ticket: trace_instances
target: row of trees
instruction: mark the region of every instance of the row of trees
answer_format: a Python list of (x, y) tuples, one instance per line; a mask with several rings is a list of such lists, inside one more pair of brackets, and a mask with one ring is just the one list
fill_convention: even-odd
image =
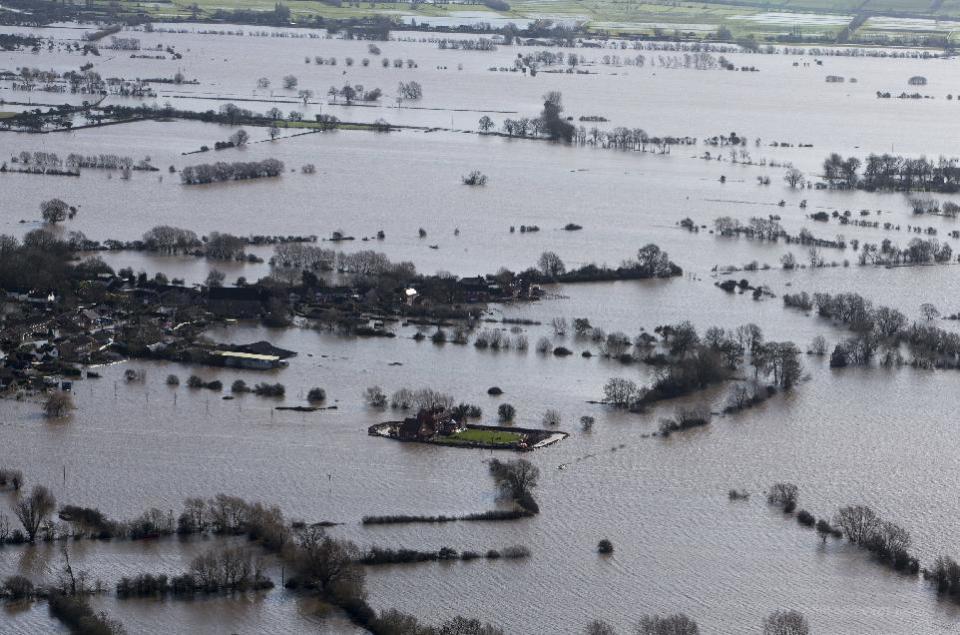
[[(648, 615), (641, 617), (633, 632), (637, 635), (698, 635), (700, 631), (696, 622), (682, 613), (668, 616)], [(798, 611), (790, 610), (776, 610), (770, 614), (762, 621), (762, 635), (808, 635), (810, 631), (809, 624), (804, 615)], [(584, 631), (586, 635), (616, 635), (617, 631), (613, 626), (602, 620), (593, 620)]]
[(884, 363), (898, 362), (900, 345), (906, 344), (913, 353), (912, 365), (920, 367), (956, 367), (960, 361), (960, 334), (937, 327), (933, 322), (940, 314), (934, 305), (928, 303), (921, 306), (922, 320), (911, 323), (900, 310), (884, 306), (875, 307), (871, 301), (856, 293), (841, 293), (837, 294), (817, 293), (811, 294), (799, 293), (785, 296), (785, 305), (806, 310), (815, 309), (819, 316), (842, 323), (855, 333), (854, 337), (838, 344), (831, 359), (831, 363), (835, 368), (850, 365), (868, 365), (882, 349)]
[(681, 274), (681, 269), (669, 259), (669, 254), (652, 242), (638, 249), (636, 259), (625, 259), (618, 269), (614, 270), (594, 265), (586, 265), (578, 269), (568, 271), (564, 262), (555, 252), (549, 251), (543, 252), (537, 262), (536, 272), (545, 279), (551, 281), (570, 282), (593, 279), (610, 279), (619, 277), (640, 278), (667, 278)]
[(865, 243), (860, 247), (858, 259), (861, 265), (881, 265), (885, 266), (911, 264), (948, 263), (953, 259), (952, 247), (946, 242), (942, 243), (935, 238), (926, 239), (915, 237), (910, 240), (906, 248), (901, 248), (888, 239), (884, 239), (879, 245), (874, 243)]
[(823, 178), (833, 186), (843, 188), (855, 188), (868, 190), (933, 191), (952, 193), (960, 190), (960, 158), (940, 156), (936, 161), (925, 157), (913, 158), (889, 154), (870, 154), (864, 162), (855, 157), (845, 158), (834, 152), (825, 159), (823, 166)]
[(251, 179), (280, 176), (284, 170), (284, 162), (271, 158), (259, 161), (206, 164), (184, 167), (181, 173), (181, 183), (188, 185)]

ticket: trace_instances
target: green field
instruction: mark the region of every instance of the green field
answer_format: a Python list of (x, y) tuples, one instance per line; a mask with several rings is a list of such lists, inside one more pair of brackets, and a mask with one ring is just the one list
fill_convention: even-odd
[(450, 443), (454, 444), (467, 443), (481, 443), (491, 445), (513, 445), (519, 442), (522, 438), (521, 434), (510, 432), (473, 429), (468, 429), (464, 431), (441, 439), (440, 443)]
[[(703, 37), (724, 26), (735, 38), (752, 34), (763, 41), (784, 34), (831, 38), (844, 28), (856, 14), (871, 18), (859, 30), (862, 34), (890, 36), (944, 35), (960, 28), (960, 0), (782, 0), (771, 2), (756, 0), (659, 1), (651, 0), (513, 0), (509, 12), (495, 12), (480, 4), (444, 4), (397, 2), (345, 2), (339, 7), (315, 1), (286, 0), (283, 4), (289, 8), (293, 22), (305, 22), (317, 16), (332, 19), (345, 19), (378, 16), (428, 18), (467, 12), (472, 15), (489, 15), (491, 19), (513, 19), (519, 22), (543, 17), (583, 21), (591, 31), (630, 34), (672, 34), (676, 31)], [(209, 19), (220, 9), (236, 9), (269, 12), (274, 11), (275, 0), (176, 0), (170, 2), (144, 3), (128, 0), (119, 5), (128, 10), (148, 13), (155, 21), (175, 17)], [(104, 0), (94, 0), (86, 6), (107, 6)]]

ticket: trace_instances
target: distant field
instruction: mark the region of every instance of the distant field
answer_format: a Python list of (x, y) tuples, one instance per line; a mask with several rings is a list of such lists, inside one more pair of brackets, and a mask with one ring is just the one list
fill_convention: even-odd
[[(960, 0), (784, 0), (777, 2), (758, 0), (655, 1), (641, 0), (514, 0), (508, 12), (495, 12), (476, 4), (451, 4), (447, 5), (373, 2), (345, 3), (340, 8), (315, 1), (289, 0), (284, 3), (289, 7), (294, 18), (318, 16), (336, 19), (367, 17), (376, 15), (403, 16), (428, 19), (432, 17), (453, 16), (460, 12), (481, 16), (488, 15), (491, 20), (514, 19), (520, 22), (542, 17), (585, 22), (592, 30), (631, 33), (652, 33), (693, 32), (701, 35), (725, 26), (736, 36), (754, 34), (760, 37), (791, 33), (812, 36), (832, 36), (844, 28), (858, 11), (866, 11), (871, 17), (860, 29), (892, 36), (907, 34), (949, 33), (958, 27), (951, 20), (960, 20)], [(221, 9), (273, 11), (275, 0), (196, 0), (201, 17), (209, 17)], [(142, 8), (161, 20), (165, 16), (190, 16), (193, 0), (175, 0), (171, 4), (127, 2), (128, 6)]]

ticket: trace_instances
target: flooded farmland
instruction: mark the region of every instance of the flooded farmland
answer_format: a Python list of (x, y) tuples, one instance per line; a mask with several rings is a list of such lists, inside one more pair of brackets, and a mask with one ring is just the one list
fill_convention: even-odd
[[(711, 52), (603, 46), (556, 47), (565, 61), (513, 72), (515, 59), (548, 47), (499, 44), (490, 52), (439, 47), (442, 35), (398, 30), (372, 55), (369, 42), (314, 30), (180, 23), (118, 32), (169, 59), (143, 59), (103, 47), (96, 58), (65, 49), (81, 29), (3, 27), (56, 45), (0, 52), (0, 109), (14, 114), (39, 103), (82, 105), (91, 95), (14, 90), (21, 67), (70, 72), (89, 62), (103, 78), (172, 77), (177, 71), (196, 84), (156, 84), (157, 97), (106, 96), (101, 104), (201, 112), (232, 103), (259, 113), (279, 107), (281, 125), (234, 124), (158, 114), (79, 130), (0, 131), (0, 232), (53, 251), (79, 231), (87, 238), (65, 261), (100, 260), (109, 271), (49, 292), (61, 299), (23, 308), (8, 282), (2, 350), (11, 362), (0, 407), (0, 467), (22, 471), (24, 489), (0, 488), (0, 513), (18, 527), (14, 509), (36, 484), (46, 486), (59, 504), (95, 508), (110, 519), (131, 520), (153, 507), (174, 524), (188, 498), (225, 494), (279, 508), (294, 531), (322, 522), (325, 537), (369, 548), (488, 552), (523, 545), (530, 557), (458, 559), (364, 565), (364, 598), (374, 612), (396, 609), (435, 626), (463, 614), (509, 633), (580, 633), (595, 618), (628, 633), (643, 615), (686, 614), (706, 633), (760, 632), (764, 618), (779, 608), (800, 611), (815, 633), (934, 633), (960, 630), (959, 606), (917, 572), (898, 571), (849, 538), (822, 537), (766, 498), (775, 482), (796, 484), (799, 508), (831, 523), (844, 505), (864, 505), (909, 532), (909, 552), (925, 568), (956, 552), (960, 513), (952, 482), (958, 447), (954, 349), (921, 350), (919, 330), (948, 342), (957, 335), (957, 259), (882, 259), (918, 239), (958, 245), (954, 194), (841, 187), (823, 175), (827, 155), (954, 156), (957, 60), (829, 55), (825, 51)], [(106, 587), (87, 600), (133, 633), (366, 632), (341, 601), (286, 584), (296, 568), (284, 550), (263, 548), (254, 536), (164, 531), (146, 538), (80, 539), (60, 512), (42, 540), (0, 543), (0, 580), (17, 574), (55, 587), (65, 558)], [(414, 415), (368, 397), (375, 385), (386, 394), (428, 387), (483, 410), (476, 425), (546, 428), (545, 411), (556, 410), (569, 439), (527, 454), (369, 437), (372, 424)], [(722, 376), (685, 393), (616, 407), (604, 388), (613, 377), (651, 388), (685, 359), (667, 326), (688, 322), (707, 340), (710, 327), (760, 326), (765, 342), (795, 342), (801, 369), (786, 386), (749, 350)], [(124, 576), (183, 574), (208, 548), (254, 547), (273, 589), (120, 598), (113, 588)], [(627, 128), (696, 142), (623, 146), (500, 133), (505, 120), (540, 115), (548, 91), (558, 91), (573, 127)], [(793, 309), (782, 298), (800, 292), (858, 296), (904, 315), (900, 331), (870, 341), (877, 352), (839, 365), (830, 353), (864, 328), (819, 304)], [(369, 516), (458, 516), (516, 507), (491, 475), (492, 458), (527, 461), (539, 470), (535, 512), (499, 522), (363, 523)], [(212, 233), (274, 237), (328, 251), (325, 268), (283, 270), (277, 242), (246, 243), (243, 258), (210, 258)], [(197, 352), (262, 341), (297, 354), (267, 371), (199, 364)], [(78, 176), (24, 171), (36, 153), (128, 156), (156, 170), (80, 168)], [(524, 294), (486, 296), (507, 283), (485, 281), (482, 301), (441, 301), (428, 293), (443, 282), (499, 273), (530, 274)], [(40, 598), (3, 602), (0, 633), (70, 632)], [(180, 177), (188, 165), (282, 160), (281, 176), (188, 185)], [(83, 333), (108, 334), (83, 350), (76, 377), (42, 356), (14, 368), (26, 342), (78, 339)], [(239, 277), (268, 296), (254, 315), (210, 304), (212, 288), (234, 289)], [(418, 275), (365, 281), (348, 258), (373, 250), (392, 263), (411, 263)], [(682, 272), (630, 277), (639, 249), (653, 242)], [(193, 232), (198, 242), (183, 250), (150, 249), (143, 235), (159, 225)], [(568, 272), (595, 265), (618, 276), (585, 281), (537, 272), (543, 252), (558, 255)], [(742, 411), (727, 409), (733, 385), (776, 385), (769, 397)], [(347, 105), (326, 91), (347, 84), (383, 88), (380, 102)], [(709, 424), (664, 434), (662, 422), (685, 409), (707, 409)], [(774, 239), (719, 228), (723, 216), (748, 227), (754, 218), (778, 223)], [(46, 396), (72, 377), (69, 413), (48, 417)], [(284, 385), (282, 397), (230, 389), (235, 381)], [(38, 210), (53, 197), (76, 209), (52, 224)], [(496, 350), (476, 342), (483, 330), (500, 332), (514, 343)], [(345, 125), (329, 131), (293, 126), (325, 114)], [(421, 85), (422, 97), (396, 103), (399, 82)], [(243, 126), (251, 139), (240, 147), (213, 149)], [(611, 354), (609, 334), (629, 335), (629, 353)], [(792, 167), (810, 184), (792, 188), (783, 180)], [(922, 195), (936, 200), (936, 213), (916, 213)], [(87, 315), (79, 335), (59, 318)], [(192, 290), (187, 300), (167, 300), (171, 286)], [(478, 188), (462, 182), (475, 169), (487, 178)], [(714, 68), (720, 57), (756, 72)], [(321, 409), (307, 396), (316, 386), (326, 390)], [(182, 344), (191, 330), (190, 353), (164, 354)], [(879, 245), (876, 258), (861, 262), (866, 244)], [(191, 375), (222, 389), (188, 387)], [(482, 116), (493, 119), (492, 135), (477, 129)], [(456, 328), (469, 324), (467, 342), (454, 341)], [(600, 539), (612, 541), (613, 554), (597, 554)], [(817, 337), (825, 338), (826, 354), (811, 354)], [(287, 74), (297, 75), (297, 88), (281, 88)], [(931, 97), (896, 99), (903, 90)], [(744, 281), (729, 293), (716, 285)], [(390, 132), (368, 127), (383, 118)]]

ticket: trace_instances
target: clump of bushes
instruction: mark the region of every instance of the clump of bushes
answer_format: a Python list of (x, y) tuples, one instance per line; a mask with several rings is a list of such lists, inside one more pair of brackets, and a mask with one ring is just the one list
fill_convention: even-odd
[(309, 402), (318, 403), (326, 401), (326, 393), (324, 389), (319, 387), (313, 387), (308, 393), (307, 398)]
[(262, 382), (255, 385), (253, 391), (257, 396), (272, 397), (278, 398), (285, 396), (285, 386), (280, 383), (269, 384), (269, 383)]
[(84, 595), (69, 595), (57, 592), (50, 595), (48, 599), (48, 605), (51, 615), (77, 633), (93, 633), (106, 635), (121, 634), (125, 632), (121, 624), (111, 619), (104, 612), (96, 613)]
[(174, 374), (169, 374), (166, 379), (166, 385), (175, 387), (180, 385), (180, 380), (178, 376)]
[(231, 388), (231, 392), (237, 394), (247, 393), (251, 391), (246, 382), (241, 379), (237, 379), (232, 383)]
[(222, 390), (222, 382), (218, 380), (207, 382), (198, 376), (192, 374), (188, 379), (187, 386), (192, 389), (208, 389), (218, 391)]
[(482, 417), (482, 410), (479, 406), (465, 403), (461, 403), (452, 409), (451, 410), (451, 415), (458, 421), (463, 421), (467, 419), (474, 419)]
[(465, 185), (474, 186), (481, 186), (485, 185), (488, 179), (487, 176), (478, 170), (473, 170), (467, 175), (462, 177), (462, 180)]
[(711, 422), (712, 416), (708, 408), (704, 406), (690, 408), (678, 408), (673, 418), (662, 419), (660, 423), (659, 432), (661, 436), (668, 437), (674, 432), (707, 425)]
[(498, 408), (498, 420), (503, 423), (513, 422), (516, 414), (516, 410), (510, 403), (503, 403)]
[(603, 554), (611, 554), (615, 551), (612, 542), (608, 539), (604, 538), (599, 541), (597, 548), (598, 553)]
[(13, 575), (6, 578), (0, 586), (0, 595), (8, 599), (16, 600), (32, 598), (35, 594), (35, 587), (31, 580), (21, 575)]

